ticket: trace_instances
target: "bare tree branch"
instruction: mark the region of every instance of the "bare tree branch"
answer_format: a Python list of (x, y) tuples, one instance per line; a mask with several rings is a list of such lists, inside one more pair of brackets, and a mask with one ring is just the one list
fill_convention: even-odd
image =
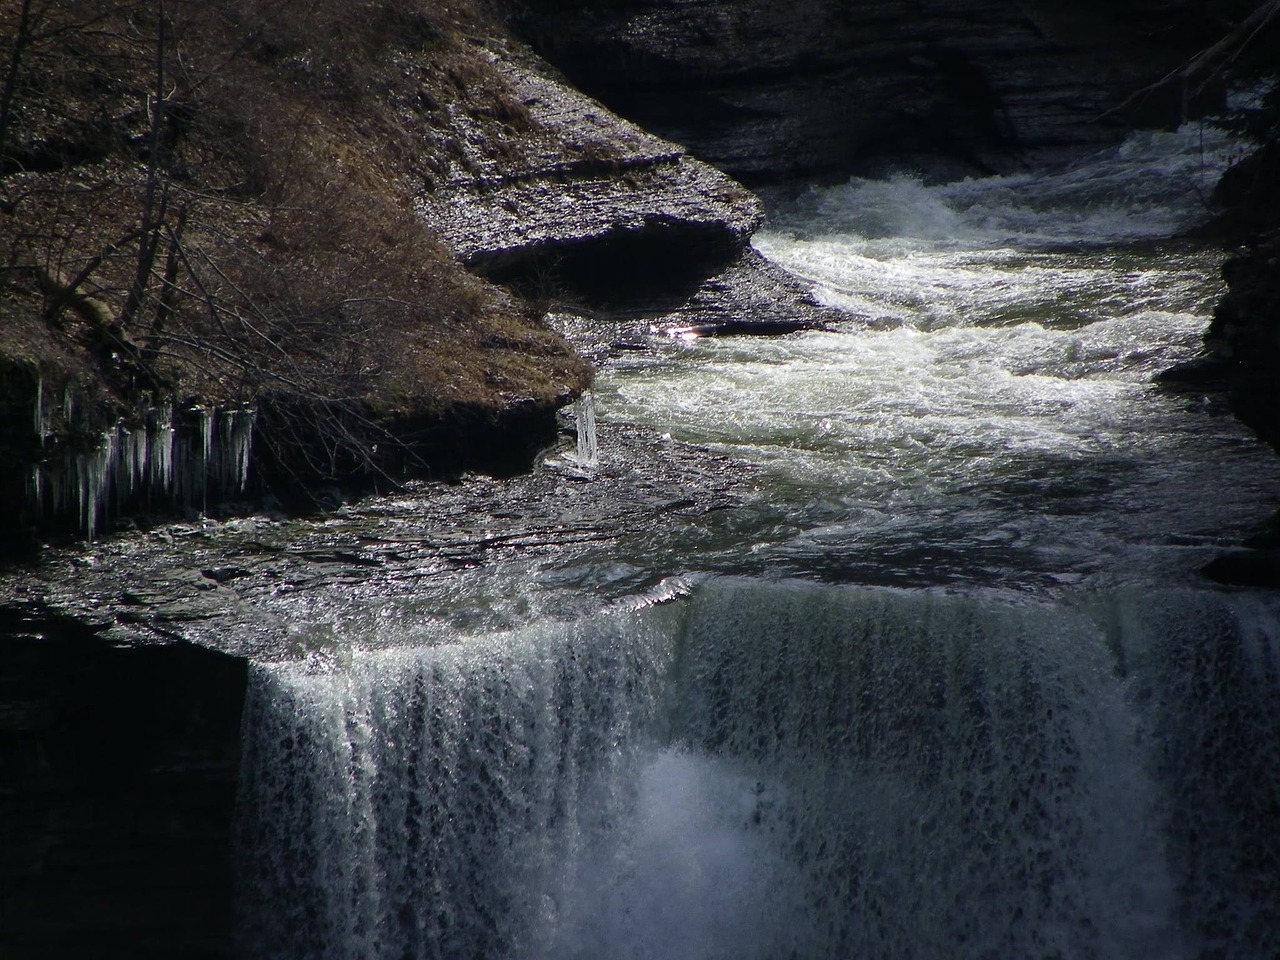
[[(1159, 80), (1137, 91), (1115, 107), (1105, 112), (1103, 117), (1122, 112), (1156, 91), (1173, 83), (1180, 83), (1183, 88), (1183, 113), (1185, 118), (1187, 113), (1186, 104), (1191, 95), (1202, 92), (1207, 84), (1240, 55), (1253, 41), (1280, 13), (1280, 0), (1266, 0), (1217, 42), (1206, 48)], [(1193, 79), (1206, 73), (1204, 80), (1192, 91), (1191, 86)]]

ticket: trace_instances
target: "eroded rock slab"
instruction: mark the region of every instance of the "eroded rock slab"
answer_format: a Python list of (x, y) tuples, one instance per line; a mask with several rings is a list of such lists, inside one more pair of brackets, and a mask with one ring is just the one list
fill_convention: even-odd
[[(704, 275), (736, 256), (763, 219), (759, 200), (725, 175), (687, 155), (682, 147), (646, 133), (551, 76), (532, 59), (510, 52), (492, 54), (494, 67), (503, 75), (529, 129), (519, 148), (506, 157), (489, 154), (420, 194), (419, 213), (471, 269), (503, 279), (545, 279), (553, 272), (560, 283), (593, 287), (654, 285), (672, 268)], [(466, 123), (459, 117), (459, 140), (467, 142)]]
[[(343, 623), (342, 634), (374, 645), (454, 641), (475, 629), (517, 627), (535, 613), (540, 617), (576, 616), (655, 588), (664, 576), (681, 573), (687, 550), (730, 521), (736, 508), (755, 493), (752, 469), (705, 450), (622, 425), (603, 427), (598, 460), (587, 464), (573, 459), (575, 439), (568, 416), (561, 443), (532, 474), (505, 480), (474, 476), (455, 484), (416, 482), (396, 496), (368, 498), (309, 521), (266, 516), (168, 525), (76, 549), (52, 550), (42, 563), (0, 579), (0, 610), (29, 610), (64, 619), (108, 644), (145, 647), (188, 641), (239, 657), (267, 660), (340, 652), (332, 648), (332, 624)], [(633, 566), (617, 560), (627, 554), (646, 558)], [(536, 612), (526, 607), (535, 592), (541, 605)]]

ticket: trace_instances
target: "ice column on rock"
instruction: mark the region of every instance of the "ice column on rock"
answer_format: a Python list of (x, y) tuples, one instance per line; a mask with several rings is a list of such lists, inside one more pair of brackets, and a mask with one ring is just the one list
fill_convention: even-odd
[(151, 488), (171, 492), (174, 481), (174, 449), (176, 434), (173, 423), (173, 413), (171, 405), (164, 405), (151, 412), (146, 433), (150, 450), (149, 457), (149, 475)]
[[(101, 433), (91, 450), (73, 447), (68, 437), (60, 437), (53, 424), (53, 413), (46, 404), (46, 389), (42, 379), (37, 385), (33, 426), (45, 455), (31, 469), (30, 496), (37, 514), (74, 516), (81, 532), (91, 541), (105, 522), (108, 505), (119, 511), (164, 500), (180, 508), (207, 510), (211, 491), (214, 497), (242, 492), (247, 486), (256, 410), (251, 408), (223, 411), (210, 407), (193, 407), (194, 428), (183, 431), (170, 404), (139, 410), (129, 423), (122, 420)], [(76, 400), (69, 387), (63, 393), (62, 414), (69, 429), (75, 422)]]
[(89, 453), (77, 456), (75, 465), (76, 487), (76, 509), (80, 518), (81, 528), (90, 542), (94, 539), (101, 517), (104, 513), (108, 493), (117, 470), (120, 430), (118, 426), (115, 430), (104, 432), (96, 449)]
[(577, 434), (576, 461), (585, 466), (596, 466), (598, 462), (598, 445), (594, 394), (590, 391), (584, 391), (575, 403)]
[(223, 412), (219, 418), (219, 458), (218, 481), (224, 494), (231, 491), (242, 492), (247, 485), (253, 428), (257, 412), (251, 408), (238, 410)]

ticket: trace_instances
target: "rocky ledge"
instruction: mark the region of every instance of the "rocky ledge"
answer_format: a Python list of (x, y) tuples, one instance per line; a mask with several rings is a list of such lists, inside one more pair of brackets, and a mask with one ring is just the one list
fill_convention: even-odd
[(758, 200), (725, 175), (689, 156), (682, 147), (644, 132), (552, 77), (548, 68), (509, 49), (502, 55), (490, 55), (490, 65), (507, 83), (510, 95), (526, 112), (528, 126), (537, 133), (516, 152), (465, 165), (467, 170), (421, 194), (418, 211), (469, 268), (490, 277), (543, 285), (543, 292), (592, 286), (606, 298), (614, 288), (664, 289), (672, 270), (685, 275), (707, 275), (737, 257), (763, 218)]
[[(1217, 187), (1213, 199), (1220, 213), (1205, 232), (1236, 249), (1221, 268), (1226, 291), (1216, 306), (1206, 335), (1204, 358), (1166, 372), (1160, 380), (1171, 389), (1211, 390), (1225, 394), (1234, 414), (1272, 448), (1280, 453), (1280, 228), (1280, 145), (1273, 139), (1228, 170)], [(1206, 575), (1222, 583), (1256, 586), (1280, 586), (1280, 515), (1243, 545), (1247, 549), (1222, 556), (1206, 568)]]
[[(147, 44), (145, 35), (81, 62), (59, 61), (27, 91), (34, 105), (9, 126), (1, 210), (14, 235), (48, 236), (48, 243), (19, 244), (0, 294), (7, 335), (0, 348), (1, 497), (20, 506), (0, 519), (0, 553), (23, 552), (51, 534), (92, 536), (132, 513), (207, 512), (231, 501), (311, 508), (331, 489), (393, 485), (405, 476), (524, 471), (555, 435), (555, 413), (590, 382), (590, 369), (543, 321), (549, 306), (570, 304), (600, 311), (660, 294), (665, 313), (694, 298), (700, 326), (746, 328), (754, 321), (729, 298), (711, 306), (706, 279), (728, 272), (718, 289), (786, 286), (748, 253), (747, 242), (763, 217), (758, 199), (723, 174), (580, 95), (494, 21), (465, 6), (359, 27), (369, 61), (352, 64), (350, 48), (298, 37), (284, 9), (263, 23), (195, 11), (169, 28), (200, 32), (184, 60), (203, 85), (169, 93), (173, 130), (145, 127), (145, 113), (124, 109), (146, 75), (110, 78), (110, 56)], [(99, 77), (111, 101), (75, 90), (64, 129), (49, 130), (39, 109), (61, 72)], [(774, 331), (822, 322), (793, 283), (789, 319), (772, 312), (757, 329)], [(244, 76), (210, 72), (222, 45), (247, 42), (236, 51)], [(65, 211), (37, 199), (62, 194), (70, 198)], [(164, 135), (163, 158), (146, 145)]]
[[(759, 199), (735, 181), (672, 142), (650, 134), (565, 84), (549, 66), (515, 44), (488, 53), (488, 62), (526, 114), (531, 133), (516, 151), (470, 158), (418, 197), (418, 213), (472, 271), (507, 285), (551, 312), (575, 311), (618, 326), (617, 335), (633, 338), (653, 330), (694, 330), (703, 335), (774, 333), (821, 326), (839, 318), (816, 303), (802, 283), (765, 260), (749, 248), (749, 239), (765, 218)], [(483, 143), (478, 133), (465, 132), (462, 143)]]

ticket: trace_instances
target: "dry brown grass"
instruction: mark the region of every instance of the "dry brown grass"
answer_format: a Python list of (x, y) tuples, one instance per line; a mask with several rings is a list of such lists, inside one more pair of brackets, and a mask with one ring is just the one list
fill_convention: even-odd
[[(412, 195), (436, 172), (445, 176), (471, 155), (452, 135), (451, 118), (461, 111), (490, 134), (489, 150), (512, 150), (530, 132), (527, 111), (515, 101), (472, 38), (496, 29), (478, 3), (390, 0), (357, 6), (337, 0), (137, 0), (130, 2), (61, 1), (40, 4), (42, 37), (24, 52), (22, 79), (6, 135), (0, 193), (0, 253), (4, 258), (0, 349), (102, 386), (99, 393), (124, 408), (145, 393), (230, 403), (283, 395), (297, 409), (336, 410), (369, 427), (464, 406), (497, 412), (523, 399), (549, 403), (584, 386), (590, 370), (506, 292), (465, 273), (412, 212)], [(15, 24), (20, 0), (3, 0), (0, 19)], [(163, 50), (157, 43), (160, 11), (167, 15)]]

